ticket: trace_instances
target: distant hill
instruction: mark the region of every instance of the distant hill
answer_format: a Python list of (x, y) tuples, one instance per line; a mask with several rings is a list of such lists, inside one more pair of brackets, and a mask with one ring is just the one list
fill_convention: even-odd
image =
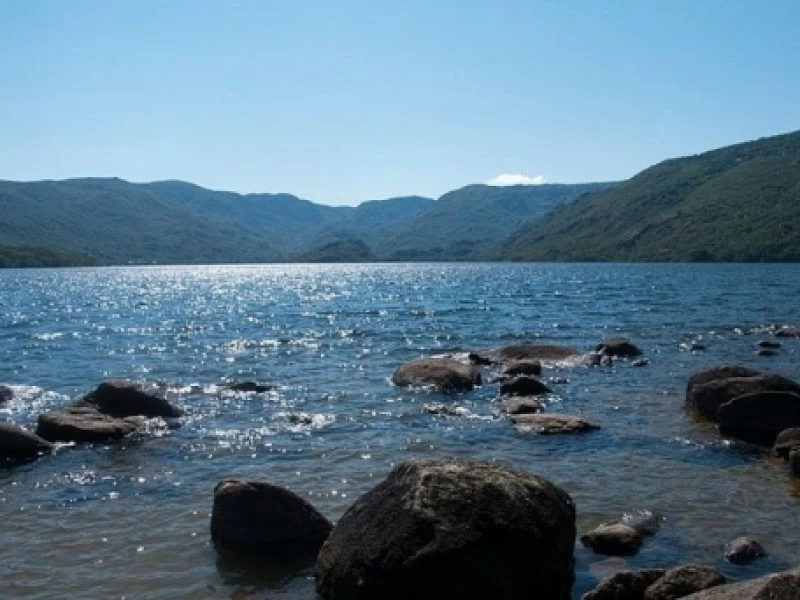
[(18, 182), (0, 181), (0, 245), (7, 246), (5, 266), (38, 264), (29, 249), (36, 248), (41, 258), (47, 251), (66, 264), (136, 264), (258, 262), (325, 260), (455, 260), (481, 257), (481, 253), (523, 224), (529, 223), (559, 204), (572, 201), (583, 192), (607, 188), (610, 184), (519, 186), (504, 188), (477, 185), (450, 192), (437, 201), (415, 196), (369, 201), (355, 207), (333, 207), (314, 203), (289, 194), (242, 194), (211, 190), (182, 181), (167, 181), (139, 184), (113, 178), (90, 178), (59, 181)]
[(800, 261), (800, 131), (722, 148), (693, 156), (668, 160), (647, 169), (616, 188), (584, 196), (574, 203), (563, 206), (515, 234), (492, 252), (495, 259), (546, 261)]

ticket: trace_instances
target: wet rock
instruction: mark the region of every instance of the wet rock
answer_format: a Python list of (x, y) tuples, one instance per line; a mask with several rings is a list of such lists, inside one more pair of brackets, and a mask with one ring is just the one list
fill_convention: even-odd
[(470, 352), (468, 355), (468, 359), (472, 364), (477, 365), (481, 365), (486, 366), (495, 364), (495, 361), (483, 354), (475, 352)]
[(775, 350), (762, 348), (757, 351), (757, 355), (761, 357), (771, 357), (776, 355), (778, 353)]
[(296, 425), (307, 426), (313, 424), (313, 416), (307, 413), (284, 413), (281, 415), (289, 424)]
[(582, 544), (596, 553), (613, 556), (629, 556), (635, 554), (642, 545), (643, 537), (635, 528), (621, 523), (613, 523), (601, 525), (580, 538)]
[(569, 379), (565, 377), (549, 377), (548, 380), (549, 383), (557, 385), (569, 384)]
[(704, 384), (715, 380), (726, 379), (736, 377), (750, 377), (762, 375), (761, 372), (739, 365), (719, 365), (717, 366), (704, 369), (693, 374), (688, 381), (686, 391), (686, 400), (691, 403), (692, 389), (694, 386)]
[(0, 422), (0, 464), (12, 464), (34, 458), (53, 450), (53, 445), (46, 440), (14, 424), (6, 422)]
[(434, 403), (426, 404), (422, 407), (427, 413), (445, 416), (451, 416), (455, 417), (460, 416), (465, 416), (471, 413), (469, 409), (454, 404)]
[(710, 566), (695, 564), (689, 564), (669, 570), (660, 578), (645, 590), (643, 600), (674, 600), (696, 592), (708, 589), (725, 583), (725, 578), (717, 570)]
[(157, 388), (143, 385), (132, 381), (124, 380), (112, 380), (100, 384), (97, 388), (82, 399), (84, 402), (97, 408), (98, 412), (112, 417), (121, 418), (135, 416), (171, 418), (177, 418), (183, 414), (181, 409), (171, 404)]
[(0, 385), (0, 405), (1, 405), (9, 401), (13, 398), (13, 390), (5, 386)]
[(788, 459), (790, 452), (794, 449), (800, 449), (800, 426), (783, 430), (778, 434), (773, 447), (773, 451), (775, 455)]
[(584, 360), (586, 364), (591, 367), (613, 367), (613, 360), (612, 356), (602, 353), (594, 352), (587, 354)]
[(781, 347), (781, 343), (763, 340), (758, 342), (757, 346), (760, 348), (771, 349), (778, 349)]
[(800, 337), (800, 326), (793, 326), (785, 325), (776, 329), (773, 333), (774, 336), (781, 338), (796, 338)]
[(770, 575), (753, 580), (717, 586), (710, 589), (685, 596), (685, 600), (797, 600), (800, 596), (800, 567), (792, 570)]
[(395, 385), (402, 386), (430, 386), (444, 392), (455, 392), (472, 390), (474, 386), (481, 384), (481, 377), (479, 371), (472, 365), (468, 365), (449, 358), (429, 358), (411, 361), (400, 366), (393, 374), (392, 380)]
[(332, 524), (307, 501), (283, 487), (263, 481), (245, 481), (229, 479), (222, 481), (215, 487), (211, 520), (211, 534), (215, 541), (227, 545), (255, 550), (267, 553), (279, 553), (284, 556), (288, 552), (312, 556), (316, 554), (332, 529)]
[(748, 564), (758, 559), (767, 556), (766, 552), (760, 543), (752, 538), (745, 536), (736, 539), (726, 545), (724, 553), (726, 559), (733, 564), (742, 565)]
[(233, 391), (263, 393), (267, 392), (273, 389), (273, 387), (269, 385), (261, 384), (251, 381), (247, 381), (243, 382), (239, 382), (228, 385), (229, 389)]
[(540, 375), (542, 371), (541, 363), (534, 360), (515, 360), (506, 365), (502, 373), (509, 376), (517, 376), (521, 375), (534, 376)]
[(621, 520), (622, 523), (635, 529), (641, 534), (645, 536), (651, 536), (656, 534), (660, 529), (662, 517), (658, 514), (648, 510), (642, 510), (624, 514)]
[(650, 363), (649, 359), (645, 358), (642, 358), (631, 361), (628, 366), (635, 367), (642, 367), (647, 365)]
[(789, 464), (791, 472), (796, 476), (800, 476), (800, 450), (795, 449), (790, 452), (789, 458)]
[(666, 569), (646, 569), (639, 571), (621, 571), (604, 578), (595, 589), (583, 595), (581, 600), (641, 600), (646, 589), (666, 573)]
[(323, 598), (357, 600), (372, 598), (391, 600), (450, 598), (473, 600), (489, 598), (568, 600), (573, 582), (575, 509), (569, 494), (544, 479), (493, 463), (459, 460), (421, 460), (399, 464), (384, 481), (361, 497), (340, 519), (318, 555), (316, 569), (317, 589)]
[(718, 419), (718, 412), (721, 405), (743, 395), (757, 392), (782, 391), (800, 393), (800, 385), (788, 378), (773, 374), (760, 374), (754, 376), (721, 378), (692, 386), (687, 398), (691, 404), (707, 417), (714, 419)]
[(503, 400), (500, 404), (500, 410), (505, 413), (511, 415), (530, 414), (542, 412), (543, 408), (543, 404), (534, 397), (524, 396), (512, 396)]
[(518, 431), (525, 433), (536, 433), (545, 435), (550, 434), (575, 434), (588, 432), (599, 428), (599, 425), (591, 421), (576, 416), (553, 413), (546, 414), (522, 414), (513, 416), (512, 420)]
[(577, 356), (578, 352), (573, 348), (565, 346), (557, 345), (523, 344), (517, 344), (504, 347), (480, 352), (480, 354), (495, 363), (505, 363), (522, 360), (537, 361), (560, 361)]
[(780, 432), (787, 428), (800, 426), (800, 397), (797, 393), (778, 391), (767, 391), (740, 395), (720, 406), (718, 413), (719, 429), (722, 435), (729, 436), (759, 445), (772, 446)]
[(519, 376), (508, 380), (501, 384), (500, 391), (501, 395), (514, 396), (528, 396), (551, 393), (550, 390), (546, 385), (536, 378), (528, 376)]
[(596, 352), (609, 356), (624, 358), (631, 358), (642, 354), (641, 350), (628, 339), (623, 337), (615, 337), (603, 341), (595, 347)]
[(52, 442), (100, 442), (112, 440), (118, 440), (137, 431), (143, 424), (142, 418), (138, 417), (116, 418), (100, 413), (94, 406), (75, 404), (58, 411), (41, 414), (38, 418), (36, 433), (41, 437)]

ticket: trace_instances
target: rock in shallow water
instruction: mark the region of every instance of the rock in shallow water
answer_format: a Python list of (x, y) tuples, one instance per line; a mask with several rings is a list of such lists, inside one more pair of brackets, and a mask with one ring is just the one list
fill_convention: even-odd
[(800, 384), (779, 375), (769, 374), (760, 374), (754, 376), (721, 378), (703, 383), (693, 385), (687, 398), (698, 410), (711, 419), (718, 419), (720, 406), (742, 395), (763, 392), (782, 391), (800, 393)]
[(171, 404), (157, 388), (140, 384), (129, 380), (113, 380), (102, 383), (92, 392), (85, 396), (82, 401), (95, 407), (100, 413), (118, 418), (122, 418), (134, 416), (172, 418), (180, 417), (183, 413), (181, 409)]
[(759, 445), (772, 446), (780, 432), (788, 428), (800, 426), (800, 394), (789, 392), (769, 391), (740, 395), (720, 406), (718, 414), (720, 433)]
[(528, 375), (529, 376), (539, 376), (542, 371), (541, 363), (536, 360), (529, 360), (517, 360), (509, 362), (503, 369), (503, 374), (510, 376)]
[(244, 548), (266, 553), (293, 553), (314, 556), (332, 529), (332, 524), (305, 500), (283, 487), (262, 481), (245, 481), (228, 479), (222, 481), (215, 487), (211, 521), (211, 533), (215, 541), (235, 547)]
[(778, 434), (773, 447), (773, 451), (775, 455), (788, 459), (790, 452), (794, 449), (800, 449), (800, 426), (783, 430)]
[(550, 393), (550, 389), (546, 385), (536, 378), (528, 376), (518, 376), (506, 381), (501, 384), (500, 391), (501, 395), (514, 396), (530, 396)]
[(45, 453), (52, 451), (53, 445), (46, 440), (16, 425), (6, 422), (0, 422), (0, 464), (13, 464), (17, 462), (35, 458)]
[(747, 536), (743, 536), (734, 540), (725, 546), (725, 558), (733, 564), (742, 565), (748, 564), (758, 559), (766, 556), (766, 552), (759, 542)]
[(643, 537), (636, 529), (622, 523), (603, 524), (579, 538), (582, 544), (593, 551), (599, 554), (614, 556), (629, 556), (635, 554), (642, 545)]
[(800, 596), (800, 567), (792, 570), (770, 575), (753, 580), (717, 586), (712, 588), (685, 596), (684, 600), (797, 600)]
[(0, 405), (1, 405), (9, 401), (13, 398), (13, 391), (9, 388), (0, 384)]
[(411, 361), (400, 366), (393, 374), (392, 381), (397, 386), (430, 386), (444, 392), (455, 392), (472, 390), (475, 385), (481, 385), (481, 373), (472, 365), (465, 364), (450, 358), (429, 358)]
[(517, 599), (541, 598), (568, 600), (573, 581), (573, 548), (575, 533), (575, 506), (567, 493), (544, 479), (492, 463), (458, 460), (419, 460), (398, 465), (383, 482), (360, 498), (341, 518), (318, 554), (316, 573), (318, 592), (327, 600), (460, 598), (465, 600), (490, 598)]
[(642, 354), (641, 350), (628, 339), (623, 337), (615, 337), (603, 341), (596, 346), (596, 351), (607, 356), (626, 358), (636, 357)]
[(548, 414), (522, 414), (513, 416), (512, 420), (518, 431), (527, 433), (550, 434), (571, 434), (588, 432), (599, 428), (599, 425), (591, 421), (576, 416), (553, 413)]
[(602, 580), (595, 589), (583, 595), (581, 600), (642, 600), (646, 589), (666, 573), (666, 569), (646, 569), (639, 571), (620, 571)]
[(524, 396), (515, 396), (504, 399), (500, 404), (500, 410), (510, 415), (530, 414), (542, 412), (543, 408), (542, 403), (534, 397)]
[(58, 411), (41, 414), (38, 418), (36, 433), (41, 437), (52, 442), (99, 442), (113, 440), (118, 440), (137, 431), (142, 425), (142, 418), (132, 417), (121, 419), (102, 414), (93, 407), (75, 404)]
[(696, 592), (714, 587), (725, 583), (725, 578), (717, 570), (710, 566), (695, 564), (690, 564), (668, 570), (665, 574), (646, 589), (643, 598), (645, 600), (675, 600)]

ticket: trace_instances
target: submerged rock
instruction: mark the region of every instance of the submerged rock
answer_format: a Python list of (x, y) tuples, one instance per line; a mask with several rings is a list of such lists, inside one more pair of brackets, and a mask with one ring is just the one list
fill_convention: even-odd
[(46, 440), (14, 424), (7, 422), (0, 422), (0, 465), (7, 464), (12, 464), (34, 458), (52, 451), (53, 445)]
[(757, 351), (757, 355), (761, 357), (771, 357), (776, 355), (778, 351), (771, 349), (762, 348)]
[(800, 596), (800, 567), (795, 569), (767, 576), (752, 580), (712, 587), (712, 588), (685, 596), (685, 600), (797, 600)]
[(268, 482), (226, 479), (215, 486), (211, 522), (211, 533), (214, 540), (225, 545), (284, 555), (288, 552), (312, 556), (317, 553), (333, 527), (331, 523), (308, 502), (285, 488)]
[(501, 383), (500, 392), (502, 395), (513, 396), (529, 396), (550, 393), (551, 390), (546, 385), (536, 378), (528, 376), (518, 376)]
[(666, 569), (646, 569), (639, 571), (621, 571), (604, 578), (595, 589), (583, 595), (581, 600), (642, 600), (646, 589), (666, 573)]
[(450, 358), (429, 358), (411, 361), (400, 366), (393, 374), (392, 380), (395, 385), (402, 386), (430, 386), (444, 392), (455, 392), (472, 390), (475, 385), (481, 385), (481, 376), (478, 370), (472, 365), (468, 365)]
[(773, 447), (773, 451), (775, 455), (788, 459), (790, 452), (794, 449), (800, 449), (800, 427), (794, 427), (783, 430), (779, 433), (776, 439)]
[(384, 481), (361, 497), (341, 518), (320, 551), (316, 564), (317, 590), (324, 599), (416, 599), (457, 598), (466, 600), (491, 598), (568, 600), (573, 581), (573, 548), (575, 533), (575, 507), (568, 494), (547, 480), (493, 463), (461, 460), (420, 460), (399, 464)]
[(758, 348), (773, 349), (778, 349), (781, 347), (781, 343), (763, 340), (757, 343)]
[(530, 414), (542, 412), (543, 408), (543, 404), (534, 397), (524, 396), (515, 396), (503, 399), (500, 405), (500, 410), (510, 415)]
[(596, 352), (609, 356), (624, 358), (630, 358), (638, 356), (642, 354), (641, 350), (628, 339), (623, 337), (614, 337), (603, 341), (595, 347)]
[(636, 529), (622, 523), (603, 524), (579, 538), (582, 544), (593, 551), (599, 554), (614, 556), (627, 556), (635, 554), (642, 545), (643, 537)]
[(536, 376), (540, 375), (542, 371), (541, 363), (536, 360), (524, 359), (512, 361), (505, 366), (503, 370), (503, 375), (514, 376), (525, 375)]
[(668, 570), (665, 574), (645, 590), (643, 600), (675, 600), (696, 592), (714, 587), (725, 583), (725, 577), (712, 567), (698, 564), (690, 564)]
[(762, 545), (757, 541), (747, 536), (743, 536), (736, 539), (726, 545), (724, 553), (726, 559), (733, 564), (742, 565), (748, 564), (767, 555)]
[(1, 405), (9, 401), (13, 398), (13, 390), (5, 386), (0, 385), (0, 405)]
[(526, 433), (551, 434), (572, 434), (588, 432), (599, 428), (599, 425), (591, 421), (576, 416), (554, 413), (546, 414), (521, 414), (513, 416), (512, 420), (518, 431)]
[(264, 393), (273, 389), (273, 386), (258, 383), (251, 381), (246, 381), (244, 382), (240, 382), (229, 384), (227, 387), (233, 391), (245, 392)]
[(740, 395), (719, 407), (718, 417), (720, 434), (761, 445), (772, 446), (780, 433), (787, 428), (800, 426), (800, 394), (780, 391), (766, 391)]

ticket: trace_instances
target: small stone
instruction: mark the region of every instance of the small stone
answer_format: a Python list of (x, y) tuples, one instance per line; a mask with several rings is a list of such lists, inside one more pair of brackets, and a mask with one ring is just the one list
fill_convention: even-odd
[(748, 564), (767, 555), (764, 549), (759, 542), (750, 537), (744, 536), (736, 539), (725, 546), (725, 558), (733, 564), (742, 565)]
[(599, 526), (580, 538), (581, 543), (596, 553), (614, 556), (627, 556), (635, 554), (640, 549), (643, 540), (641, 535), (636, 529), (622, 523), (614, 523)]

